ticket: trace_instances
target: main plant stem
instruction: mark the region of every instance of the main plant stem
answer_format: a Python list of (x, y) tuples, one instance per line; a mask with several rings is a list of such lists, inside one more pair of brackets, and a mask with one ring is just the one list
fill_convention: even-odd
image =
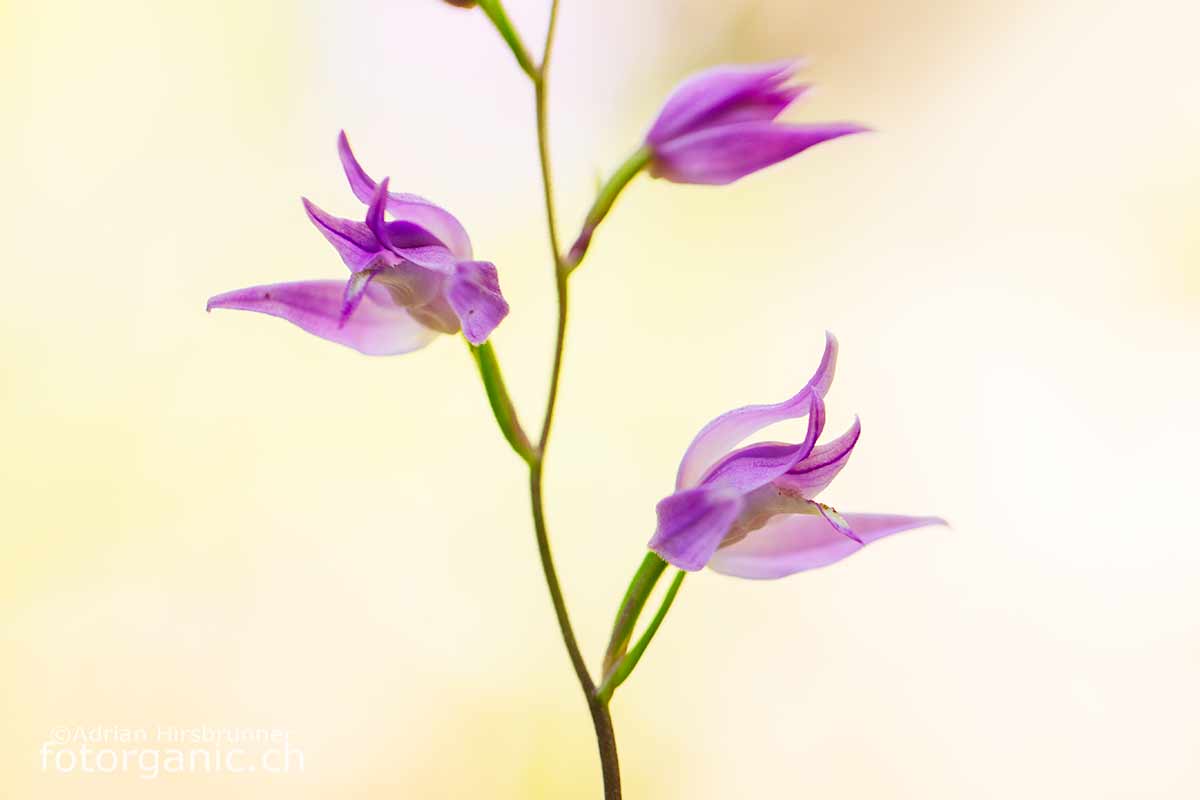
[(553, 561), (545, 520), (542, 479), (545, 456), (553, 421), (563, 360), (568, 309), (568, 272), (561, 253), (553, 195), (552, 173), (549, 154), (547, 111), (547, 77), (558, 14), (558, 0), (552, 0), (548, 29), (541, 63), (533, 75), (538, 148), (557, 299), (557, 318), (555, 346), (546, 406), (540, 436), (530, 464), (530, 496), (539, 556), (561, 634), (593, 721), (601, 762), (605, 800), (619, 800), (621, 796), (619, 769), (614, 731), (607, 705), (599, 696), (575, 637)]
[(614, 731), (607, 705), (600, 699), (577, 642), (571, 624), (554, 564), (545, 523), (542, 493), (542, 462), (539, 457), (530, 468), (530, 493), (538, 550), (545, 578), (563, 640), (579, 683), (584, 693), (593, 722), (601, 762), (605, 800), (618, 800), (621, 796), (619, 769)]

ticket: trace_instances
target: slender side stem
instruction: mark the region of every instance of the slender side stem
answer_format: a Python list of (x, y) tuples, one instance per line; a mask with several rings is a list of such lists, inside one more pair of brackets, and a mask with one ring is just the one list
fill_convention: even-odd
[(558, 0), (552, 0), (549, 25), (541, 64), (534, 77), (537, 138), (545, 207), (558, 304), (556, 343), (546, 407), (538, 448), (539, 452), (544, 451), (550, 435), (557, 398), (558, 386), (562, 365), (568, 308), (568, 290), (567, 275), (562, 261), (553, 191), (552, 170), (549, 153), (547, 99), (547, 79), (558, 13)]
[(597, 692), (598, 698), (606, 706), (617, 687), (631, 674), (664, 620), (672, 604), (687, 573), (679, 569), (658, 611), (635, 646), (621, 661), (610, 675), (606, 677)]
[(507, 391), (502, 372), (491, 342), (486, 342), (478, 346), (470, 345), (471, 353), (475, 360), (481, 376), (493, 414), (505, 438), (516, 453), (527, 463), (532, 464), (535, 455), (533, 447), (519, 421), (515, 407)]
[(478, 4), (485, 14), (494, 25), (513, 53), (522, 71), (532, 79), (536, 80), (536, 74), (537, 70), (521, 38), (509, 19), (503, 6), (501, 0), (479, 0)]
[(635, 574), (628, 587), (616, 617), (601, 671), (602, 678), (606, 678), (625, 654), (632, 632), (649, 596), (667, 565), (665, 561), (654, 552), (648, 552)]
[(545, 521), (542, 480), (545, 453), (551, 432), (563, 359), (568, 308), (567, 271), (561, 256), (553, 195), (552, 173), (549, 154), (547, 108), (547, 78), (559, 8), (559, 0), (552, 0), (547, 35), (540, 65), (532, 75), (534, 84), (538, 147), (558, 306), (554, 356), (542, 428), (530, 467), (530, 496), (538, 548), (545, 578), (563, 640), (592, 717), (601, 762), (605, 800), (620, 800), (621, 794), (618, 759), (614, 731), (607, 705), (600, 700), (573, 631), (552, 557)]
[(596, 229), (608, 214), (623, 189), (649, 164), (652, 154), (648, 148), (643, 146), (626, 159), (602, 187), (586, 217), (580, 233), (571, 248), (565, 259), (565, 268), (569, 274), (579, 266), (586, 253)]

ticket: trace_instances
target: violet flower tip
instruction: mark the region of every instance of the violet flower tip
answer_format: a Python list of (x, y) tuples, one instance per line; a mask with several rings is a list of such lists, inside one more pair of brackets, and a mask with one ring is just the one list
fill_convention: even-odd
[(215, 308), (221, 308), (225, 307), (223, 301), (232, 293), (229, 292), (224, 293), (212, 296), (206, 301), (205, 312), (210, 313)]
[(809, 65), (809, 60), (804, 57), (797, 56), (782, 59), (769, 65), (774, 67), (777, 73), (786, 80), (801, 70), (806, 69)]
[(651, 544), (647, 549), (653, 552), (669, 564), (677, 569), (687, 572), (698, 572), (705, 566), (704, 564), (696, 565), (689, 562), (684, 562), (669, 555), (663, 550)]

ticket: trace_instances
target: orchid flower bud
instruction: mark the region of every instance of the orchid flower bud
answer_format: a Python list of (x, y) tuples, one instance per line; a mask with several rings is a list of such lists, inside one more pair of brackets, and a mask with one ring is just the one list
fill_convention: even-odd
[(722, 66), (709, 69), (682, 82), (668, 98), (646, 136), (645, 145), (651, 152), (650, 174), (678, 183), (705, 184), (729, 184), (744, 176), (784, 160), (822, 142), (869, 129), (854, 123), (785, 124), (777, 121), (777, 117), (810, 88), (804, 85), (788, 85), (798, 65), (790, 61), (748, 66)]

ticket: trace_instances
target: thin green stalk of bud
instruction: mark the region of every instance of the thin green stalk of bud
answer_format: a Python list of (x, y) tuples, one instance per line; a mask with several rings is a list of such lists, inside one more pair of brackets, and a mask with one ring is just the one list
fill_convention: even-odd
[(501, 0), (478, 0), (478, 4), (508, 45), (522, 70), (531, 79), (537, 81), (538, 70), (518, 33), (508, 17)]
[(610, 675), (606, 676), (597, 691), (597, 696), (601, 702), (607, 705), (611, 699), (613, 693), (633, 672), (645, 651), (657, 632), (672, 605), (687, 572), (678, 570), (657, 612), (636, 644), (624, 657)]
[(489, 341), (477, 346), (471, 345), (470, 349), (480, 373), (493, 414), (502, 433), (515, 452), (527, 463), (532, 464), (536, 456), (535, 450), (519, 422), (515, 408), (507, 391), (501, 370), (491, 342)]
[(595, 230), (608, 214), (622, 191), (649, 163), (652, 155), (648, 147), (641, 147), (622, 163), (608, 180), (599, 190), (596, 198), (586, 217), (580, 233), (564, 260), (563, 268), (569, 274), (579, 266), (585, 256)]
[(632, 636), (634, 628), (648, 598), (668, 564), (652, 550), (647, 555), (631, 580), (616, 617), (602, 666), (601, 675), (606, 676), (624, 655)]

